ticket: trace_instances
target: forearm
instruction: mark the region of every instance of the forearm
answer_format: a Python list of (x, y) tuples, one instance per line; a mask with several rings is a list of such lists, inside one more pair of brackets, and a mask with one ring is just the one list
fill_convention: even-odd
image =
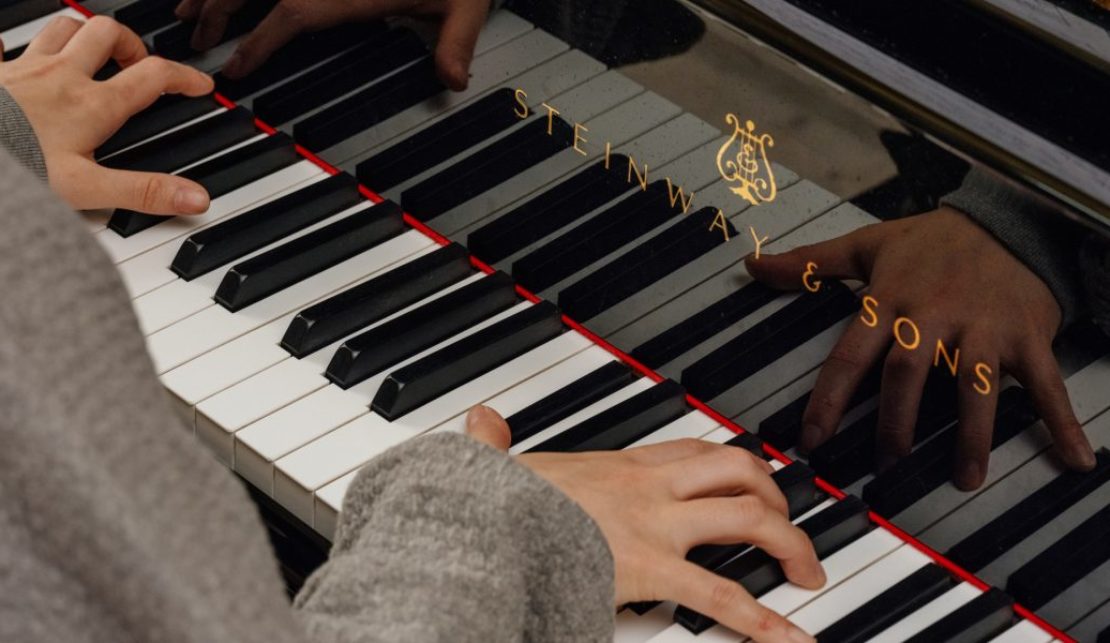
[(379, 456), (362, 470), (347, 493), (330, 560), (308, 581), (295, 603), (314, 641), (505, 641), (509, 640), (594, 641), (611, 640), (614, 614), (613, 562), (605, 540), (594, 522), (566, 496), (505, 455), (460, 435), (444, 434), (413, 440)]
[(31, 126), (21, 108), (4, 88), (0, 86), (0, 144), (8, 150), (19, 162), (30, 170), (44, 182), (47, 177), (45, 161), (37, 138)]

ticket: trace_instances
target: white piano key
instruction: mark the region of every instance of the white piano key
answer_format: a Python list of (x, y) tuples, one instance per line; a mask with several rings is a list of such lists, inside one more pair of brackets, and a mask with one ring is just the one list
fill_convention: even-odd
[(519, 454), (543, 442), (569, 428), (605, 410), (650, 388), (654, 384), (647, 378), (641, 378), (624, 387), (528, 438), (510, 447), (510, 453)]
[(5, 51), (10, 51), (28, 44), (52, 20), (57, 17), (69, 17), (84, 23), (86, 20), (85, 16), (75, 9), (68, 7), (55, 12), (30, 21), (0, 33), (0, 41)]
[(1049, 634), (1030, 621), (1023, 620), (1001, 634), (990, 640), (990, 643), (1049, 643), (1053, 641), (1053, 637)]
[[(1051, 437), (1043, 422), (1038, 422), (992, 451), (986, 478), (982, 487), (974, 492), (961, 491), (950, 482), (945, 483), (893, 518), (897, 525), (911, 534), (919, 534), (1019, 467), (1028, 462), (1051, 445)], [(1079, 423), (1085, 423), (1110, 406), (1110, 397), (1106, 396), (1106, 382), (1110, 380), (1110, 355), (1100, 359), (1067, 378), (1065, 384)]]
[[(372, 420), (376, 428), (388, 424), (394, 430), (407, 432), (410, 437), (415, 437), (462, 411), (482, 402), (500, 392), (589, 348), (593, 344), (584, 336), (571, 330), (527, 352), (391, 422), (374, 413), (363, 416), (369, 425)], [(295, 512), (312, 511), (314, 491), (358, 466), (380, 451), (359, 447), (356, 437), (354, 443), (339, 439), (329, 440), (322, 439), (306, 448), (293, 452), (275, 464), (274, 495), (280, 503)]]
[[(484, 403), (506, 418), (581, 378), (594, 370), (617, 360), (614, 356), (598, 346), (592, 346), (581, 353), (497, 395)], [(431, 432), (449, 432), (464, 433), (466, 428), (466, 413), (462, 413), (434, 428)]]
[[(289, 356), (243, 380), (205, 399), (197, 405), (197, 421), (215, 433), (217, 444), (231, 448), (230, 434), (310, 394), (330, 385), (324, 374), (336, 350), (348, 338), (343, 338), (300, 359)], [(477, 273), (396, 312), (364, 328), (358, 330), (356, 334), (388, 322), (410, 311), (482, 278), (483, 274)]]
[[(267, 199), (289, 191), (314, 177), (318, 180), (327, 175), (321, 168), (306, 160), (292, 165), (213, 200), (207, 212), (196, 215), (178, 216), (128, 237), (122, 237), (110, 229), (101, 230), (95, 236), (114, 263), (118, 264), (169, 242), (179, 239), (203, 227)], [(160, 275), (151, 282), (145, 281), (142, 269), (165, 268), (169, 263), (159, 264), (162, 260), (160, 256), (152, 265), (143, 265), (139, 261), (135, 266), (123, 269), (122, 275), (125, 285), (133, 296), (145, 292), (165, 282)]]
[(641, 616), (630, 609), (624, 609), (617, 614), (613, 643), (641, 643), (648, 640), (669, 628), (673, 623), (673, 613), (677, 605), (672, 602), (663, 602)]
[[(144, 335), (148, 335), (201, 310), (211, 305), (215, 294), (229, 268), (292, 240), (324, 227), (373, 205), (371, 201), (365, 201), (311, 225), (236, 259), (192, 280), (182, 279), (168, 269), (170, 259), (161, 270), (155, 269), (149, 270), (153, 274), (171, 275), (173, 279), (162, 285), (135, 298), (132, 304)], [(129, 261), (135, 261), (156, 255), (175, 256), (180, 243), (170, 242)], [(152, 264), (153, 258), (145, 261)]]
[[(394, 365), (354, 387), (344, 390), (330, 383), (294, 402), (242, 428), (234, 425), (223, 425), (226, 431), (235, 433), (234, 462), (236, 470), (262, 490), (272, 493), (272, 462), (335, 428), (371, 411), (369, 406), (382, 382), (393, 372), (531, 306), (530, 302), (522, 302)], [(217, 424), (220, 419), (211, 417), (207, 411), (207, 403), (202, 403), (197, 410)], [(229, 413), (234, 413), (230, 405), (222, 405)]]
[(790, 621), (810, 634), (816, 634), (830, 625), (838, 621), (861, 605), (869, 601), (930, 562), (929, 556), (923, 554), (910, 545), (905, 544), (849, 579), (796, 612), (790, 614)]
[(711, 433), (716, 429), (722, 428), (717, 422), (707, 415), (696, 409), (688, 413), (631, 444), (626, 448), (633, 448), (673, 440), (685, 438), (701, 438)]
[(908, 639), (980, 595), (982, 591), (969, 583), (963, 582), (942, 594), (872, 638), (868, 643), (899, 643)]
[(334, 538), (334, 534), (344, 495), (351, 482), (358, 473), (357, 469), (341, 477), (325, 486), (315, 494), (315, 507), (314, 528), (319, 533), (330, 540)]
[(320, 297), (370, 275), (376, 274), (413, 255), (432, 246), (434, 242), (420, 232), (413, 230), (404, 233), (369, 250), (304, 280), (235, 313), (215, 305), (148, 336), (147, 343), (157, 373), (163, 373), (283, 315), (295, 311)]

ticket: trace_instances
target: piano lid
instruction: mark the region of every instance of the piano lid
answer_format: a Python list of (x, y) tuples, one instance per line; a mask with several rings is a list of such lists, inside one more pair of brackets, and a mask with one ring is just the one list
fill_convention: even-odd
[(913, 186), (902, 198), (902, 214), (929, 209), (963, 171), (963, 160), (979, 163), (1070, 217), (1110, 235), (1110, 137), (1105, 100), (1110, 96), (1110, 12), (1093, 0), (942, 0), (930, 3), (893, 3), (880, 0), (846, 3), (829, 0), (695, 0), (696, 4), (669, 0), (550, 3), (522, 0), (509, 4), (516, 11), (723, 130), (733, 130), (723, 119), (729, 112), (754, 123), (774, 140), (774, 159), (849, 200), (879, 189), (889, 192), (892, 180)]

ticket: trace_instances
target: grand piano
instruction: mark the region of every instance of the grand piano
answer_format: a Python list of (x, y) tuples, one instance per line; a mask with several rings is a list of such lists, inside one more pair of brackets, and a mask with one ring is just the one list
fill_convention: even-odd
[[(802, 414), (821, 365), (868, 290), (859, 282), (827, 283), (815, 292), (775, 292), (751, 280), (742, 259), (754, 250), (782, 251), (933, 209), (972, 170), (1034, 202), (1048, 225), (1110, 240), (1109, 11), (1086, 0), (941, 0), (925, 3), (758, 0), (510, 2), (493, 11), (479, 39), (467, 90), (452, 94), (435, 79), (426, 26), (402, 20), (343, 26), (299, 37), (253, 76), (233, 81), (217, 73), (239, 40), (268, 10), (267, 2), (249, 2), (220, 45), (203, 53), (189, 48), (190, 27), (172, 16), (176, 0), (0, 1), (0, 36), (11, 59), (52, 16), (113, 16), (138, 32), (155, 52), (217, 74), (216, 95), (193, 99), (164, 97), (126, 124), (96, 155), (108, 166), (179, 173), (205, 184), (214, 198), (206, 215), (174, 219), (129, 212), (87, 213), (87, 226), (119, 269), (165, 389), (200, 442), (242, 479), (259, 505), (291, 594), (326, 557), (347, 485), (361, 465), (392, 445), (428, 432), (459, 431), (468, 407), (485, 402), (510, 419), (514, 451), (616, 449), (688, 436), (729, 443), (767, 457), (799, 523), (813, 538), (830, 580), (820, 591), (803, 591), (786, 583), (758, 553), (742, 546), (695, 549), (689, 557), (744, 586), (822, 641), (1110, 641), (1110, 340), (1087, 318), (1062, 331), (1054, 348), (1075, 411), (1099, 457), (1090, 473), (1066, 472), (1050, 453), (1051, 439), (1020, 384), (1002, 378), (989, 472), (981, 489), (961, 492), (949, 481), (957, 416), (950, 377), (930, 377), (910, 456), (877, 473), (873, 455), (879, 381), (865, 382), (835, 437), (803, 458), (796, 450)], [(627, 605), (617, 614), (619, 641), (742, 641), (743, 637), (680, 605)]]

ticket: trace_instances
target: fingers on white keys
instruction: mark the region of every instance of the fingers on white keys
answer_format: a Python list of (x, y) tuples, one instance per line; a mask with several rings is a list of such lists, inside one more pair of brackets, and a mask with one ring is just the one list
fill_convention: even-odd
[(25, 55), (49, 55), (59, 53), (85, 23), (68, 16), (57, 16), (49, 21), (45, 27), (28, 44)]
[(1096, 465), (1096, 459), (1092, 447), (1076, 416), (1056, 360), (1048, 342), (1031, 341), (1022, 353), (1023, 357), (1019, 369), (1020, 381), (1028, 387), (1034, 406), (1053, 436), (1055, 450), (1062, 461), (1073, 470), (1088, 471)]
[(462, 2), (449, 5), (444, 17), (435, 54), (436, 69), (442, 82), (455, 91), (465, 90), (469, 80), (469, 69), (479, 34), (487, 16), (489, 4), (478, 2)]
[(164, 174), (107, 169), (90, 162), (90, 167), (81, 169), (91, 178), (88, 182), (90, 193), (86, 195), (88, 203), (85, 207), (92, 209), (112, 207), (128, 209), (143, 213), (169, 215), (182, 214), (200, 214), (207, 210), (210, 201), (206, 190), (198, 184), (182, 177)]
[(472, 407), (466, 417), (466, 431), (467, 435), (496, 449), (506, 451), (510, 445), (511, 435), (509, 427), (505, 420), (493, 409), (483, 405)]
[(148, 56), (146, 46), (135, 32), (114, 20), (104, 16), (97, 16), (92, 18), (79, 28), (62, 48), (61, 53), (83, 69), (91, 77), (110, 59), (114, 60), (123, 68), (130, 67)]
[(674, 600), (738, 632), (744, 633), (758, 642), (785, 641), (792, 643), (812, 643), (815, 639), (792, 624), (785, 618), (760, 604), (738, 583), (716, 575), (690, 562), (677, 560), (668, 565), (671, 569), (661, 570), (668, 590), (662, 598)]

